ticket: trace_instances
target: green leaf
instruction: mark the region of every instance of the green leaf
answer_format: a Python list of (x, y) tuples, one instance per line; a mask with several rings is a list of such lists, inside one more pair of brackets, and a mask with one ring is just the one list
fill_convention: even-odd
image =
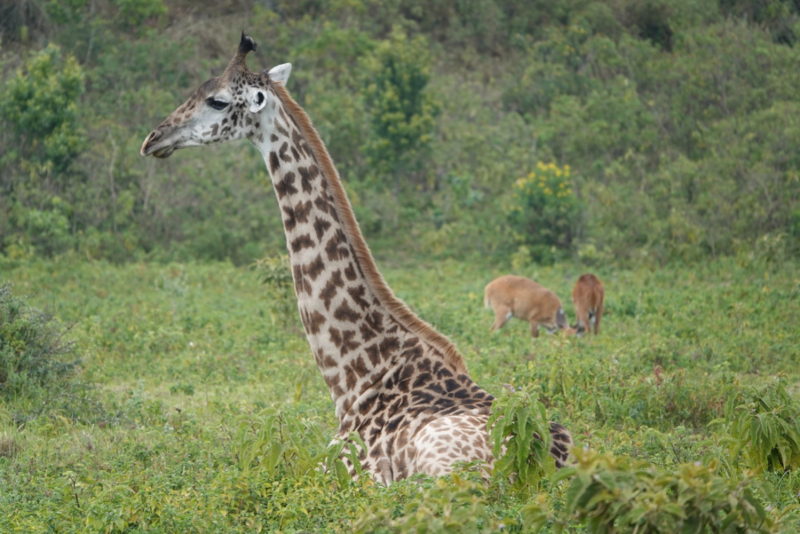
[[(630, 510), (629, 512), (620, 518), (621, 525), (632, 525), (638, 523), (643, 516), (647, 513), (647, 507), (642, 505), (638, 505)], [(587, 505), (587, 508), (591, 508), (591, 507)]]
[(584, 496), (591, 485), (591, 480), (588, 476), (578, 473), (578, 475), (572, 480), (565, 494), (566, 498), (566, 507), (568, 512), (571, 513), (575, 512), (578, 507), (579, 502), (583, 500)]
[(342, 460), (336, 459), (334, 464), (335, 470), (335, 474), (338, 482), (340, 486), (345, 487), (349, 485), (352, 480), (346, 466)]

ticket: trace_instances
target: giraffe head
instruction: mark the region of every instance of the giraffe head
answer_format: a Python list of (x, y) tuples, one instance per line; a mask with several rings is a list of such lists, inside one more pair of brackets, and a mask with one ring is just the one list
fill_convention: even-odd
[(260, 113), (271, 98), (276, 98), (271, 89), (272, 84), (278, 83), (285, 84), (291, 71), (291, 64), (284, 64), (260, 73), (249, 71), (245, 61), (246, 55), (257, 48), (254, 40), (243, 32), (237, 52), (221, 76), (212, 78), (201, 85), (190, 97), (147, 136), (140, 150), (142, 156), (152, 155), (161, 159), (169, 156), (177, 149), (252, 137), (257, 134), (261, 126)]

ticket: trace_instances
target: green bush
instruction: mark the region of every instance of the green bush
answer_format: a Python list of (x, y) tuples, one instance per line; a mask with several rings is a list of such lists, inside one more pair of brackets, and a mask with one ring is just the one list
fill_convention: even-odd
[(64, 333), (50, 315), (30, 308), (24, 300), (13, 295), (11, 285), (0, 285), (0, 397), (6, 401), (21, 397), (38, 398), (44, 390), (53, 393), (60, 393), (78, 369), (79, 360), (73, 358), (73, 346), (62, 339)]
[(462, 533), (471, 534), (501, 532), (502, 527), (488, 512), (486, 504), (487, 498), (487, 488), (456, 474), (436, 479), (432, 487), (420, 492), (404, 506), (401, 513), (395, 517), (391, 509), (376, 506), (370, 508), (354, 526), (353, 531), (358, 534), (377, 533), (416, 534)]
[[(405, 183), (418, 172), (429, 153), (438, 108), (427, 88), (430, 77), (431, 59), (426, 39), (421, 35), (410, 39), (400, 27), (395, 27), (388, 40), (380, 43), (364, 63), (370, 76), (365, 91), (374, 137), (370, 140), (367, 148), (373, 168), (390, 179), (395, 195), (399, 192), (401, 178)], [(410, 181), (412, 186), (425, 185), (425, 176), (421, 175)]]
[(16, 151), (7, 155), (0, 162), (12, 163), (15, 155), (23, 161), (34, 161), (38, 163), (36, 171), (44, 170), (58, 175), (66, 171), (84, 147), (85, 137), (78, 123), (78, 99), (83, 92), (84, 71), (74, 57), (68, 54), (63, 54), (60, 48), (53, 44), (33, 55), (26, 63), (24, 70), (20, 69), (7, 83), (0, 96), (0, 121), (13, 132), (16, 138)]
[(530, 246), (532, 257), (538, 261), (552, 262), (559, 254), (571, 250), (580, 215), (580, 205), (573, 188), (569, 166), (559, 167), (553, 163), (545, 164), (538, 162), (535, 170), (515, 182), (510, 202), (506, 209), (508, 220), (515, 233), (516, 240), (522, 244)]
[[(271, 28), (256, 38), (260, 47), (249, 63), (254, 70), (291, 60), (297, 67), (288, 88), (313, 119), (350, 191), (358, 191), (357, 216), (378, 254), (471, 257), (506, 256), (523, 245), (536, 260), (549, 261), (570, 251), (597, 266), (616, 261), (667, 263), (736, 254), (764, 236), (787, 235), (787, 253), (797, 255), (800, 191), (798, 146), (798, 46), (790, 46), (800, 34), (800, 13), (790, 0), (709, 2), (696, 0), (524, 2), (520, 0), (291, 1), (213, 3), (194, 6), (184, 0), (45, 0), (0, 6), (0, 25), (8, 51), (0, 62), (0, 240), (5, 256), (57, 255), (71, 248), (92, 257), (125, 262), (143, 258), (225, 260), (244, 265), (281, 246), (283, 236), (261, 157), (246, 143), (179, 153), (165, 163), (137, 155), (143, 137), (209, 76), (220, 73), (231, 57), (230, 27)], [(564, 226), (548, 214), (551, 202), (535, 204), (535, 229), (505, 231), (510, 223), (503, 209), (521, 172), (533, 169), (537, 161), (570, 162), (580, 215)], [(50, 205), (55, 196), (64, 203), (58, 210)], [(185, 32), (181, 20), (196, 22)]]
[(115, 0), (115, 3), (119, 10), (118, 15), (120, 23), (124, 28), (138, 28), (148, 19), (154, 18), (167, 14), (167, 9), (162, 0)]
[(712, 422), (723, 425), (723, 432), (728, 436), (720, 440), (720, 444), (728, 444), (727, 450), (731, 463), (735, 463), (740, 453), (753, 473), (762, 473), (766, 471), (784, 471), (797, 469), (800, 465), (800, 403), (789, 394), (783, 381), (779, 375), (771, 382), (761, 388), (747, 387), (737, 396), (731, 397), (725, 407), (725, 417)]
[(297, 324), (298, 315), (293, 278), (288, 254), (278, 254), (260, 259), (253, 265), (266, 289), (268, 300), (271, 306), (270, 318), (273, 324), (277, 324), (284, 328)]
[(320, 445), (322, 436), (317, 426), (309, 422), (305, 422), (295, 417), (289, 417), (273, 408), (267, 408), (256, 414), (249, 414), (238, 417), (234, 423), (235, 431), (231, 446), (231, 452), (238, 467), (246, 474), (252, 470), (262, 471), (272, 478), (280, 470), (294, 476), (301, 475), (317, 466), (311, 447)]
[(492, 471), (514, 481), (512, 487), (519, 492), (529, 493), (538, 488), (543, 478), (555, 472), (555, 460), (549, 453), (551, 442), (550, 427), (544, 406), (539, 400), (540, 388), (530, 385), (516, 389), (512, 386), (503, 389), (492, 405), (492, 414), (487, 423), (493, 455), (497, 458)]
[(14, 257), (22, 257), (34, 254), (50, 255), (65, 251), (73, 245), (72, 227), (69, 218), (72, 207), (62, 194), (73, 187), (69, 179), (76, 177), (73, 168), (77, 159), (86, 147), (86, 136), (80, 125), (78, 103), (83, 91), (84, 72), (74, 57), (64, 53), (55, 44), (31, 56), (24, 68), (17, 71), (0, 91), (0, 126), (6, 130), (7, 136), (0, 141), (0, 147), (5, 148), (5, 154), (0, 157), (0, 210), (6, 211), (7, 223), (0, 225), (0, 251)]
[[(514, 375), (518, 382), (534, 381), (542, 385), (542, 401), (548, 409), (558, 408), (570, 412), (586, 410), (593, 412), (595, 422), (631, 428), (647, 427), (665, 430), (679, 426), (699, 429), (723, 415), (725, 403), (734, 392), (732, 372), (722, 371), (709, 374), (688, 372), (684, 369), (664, 370), (664, 362), (658, 363), (672, 347), (655, 345), (631, 355), (632, 361), (618, 363), (565, 356), (554, 358), (542, 358), (535, 363), (529, 362)], [(682, 362), (676, 365), (689, 365)]]
[[(770, 513), (761, 503), (754, 490), (757, 483), (752, 480), (720, 477), (715, 473), (714, 466), (708, 467), (699, 463), (682, 465), (674, 472), (664, 472), (647, 463), (587, 450), (575, 450), (577, 466), (560, 470), (553, 479), (553, 483), (572, 478), (565, 493), (565, 512), (573, 520), (585, 526), (586, 532), (594, 534), (610, 534), (624, 532), (635, 532), (673, 534), (678, 532), (709, 533), (771, 533), (786, 532), (788, 525), (782, 520), (796, 507), (788, 507), (777, 513)], [(527, 524), (537, 533), (551, 520), (554, 524), (554, 531), (562, 532), (567, 522), (547, 512), (547, 503), (534, 501), (525, 507), (522, 512)]]

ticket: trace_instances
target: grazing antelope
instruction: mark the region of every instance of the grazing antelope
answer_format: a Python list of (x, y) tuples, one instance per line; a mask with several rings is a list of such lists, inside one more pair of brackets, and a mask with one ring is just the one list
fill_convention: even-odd
[(511, 275), (507, 275), (496, 279), (488, 284), (485, 289), (485, 307), (493, 309), (495, 314), (495, 320), (490, 330), (500, 330), (512, 316), (530, 323), (532, 337), (538, 337), (540, 327), (545, 327), (549, 333), (553, 333), (560, 329), (564, 329), (569, 326), (562, 308), (561, 302), (554, 292), (527, 278)]
[(598, 334), (601, 320), (604, 296), (604, 289), (602, 284), (596, 276), (592, 274), (583, 274), (577, 281), (572, 294), (572, 298), (577, 318), (576, 330), (579, 335), (588, 330), (591, 331), (593, 325), (595, 335)]

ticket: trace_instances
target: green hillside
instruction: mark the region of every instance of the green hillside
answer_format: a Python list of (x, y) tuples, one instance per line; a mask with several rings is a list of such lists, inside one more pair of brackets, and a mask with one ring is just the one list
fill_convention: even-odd
[[(383, 254), (466, 257), (519, 255), (541, 262), (578, 257), (587, 263), (613, 260), (657, 263), (750, 253), (759, 242), (797, 254), (800, 235), (799, 114), (800, 88), (800, 5), (789, 0), (572, 1), (460, 0), (221, 1), (210, 4), (154, 0), (7, 1), (0, 9), (2, 97), (0, 101), (0, 253), (11, 259), (73, 251), (94, 259), (228, 259), (241, 264), (283, 247), (279, 222), (261, 158), (247, 143), (179, 153), (166, 163), (145, 160), (136, 153), (145, 135), (207, 78), (220, 73), (232, 55), (242, 28), (255, 37), (260, 49), (249, 61), (253, 69), (290, 61), (295, 66), (288, 88), (311, 115), (333, 155), (370, 242)], [(514, 184), (537, 170), (537, 164), (570, 167), (568, 196), (547, 195), (535, 187), (515, 192)]]

